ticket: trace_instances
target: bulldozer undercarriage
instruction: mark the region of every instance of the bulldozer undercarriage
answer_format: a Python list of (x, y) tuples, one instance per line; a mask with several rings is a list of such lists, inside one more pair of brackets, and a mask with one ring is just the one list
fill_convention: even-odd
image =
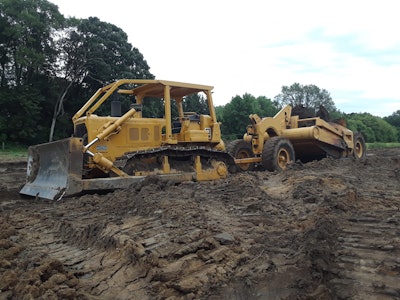
[[(79, 194), (86, 191), (107, 190), (126, 188), (135, 183), (144, 180), (145, 176), (154, 175), (163, 180), (180, 182), (185, 181), (197, 181), (221, 179), (226, 178), (229, 165), (234, 164), (233, 159), (227, 153), (210, 149), (205, 147), (193, 147), (189, 148), (179, 147), (164, 147), (150, 150), (127, 153), (116, 160), (108, 173), (104, 173), (103, 167), (82, 166), (84, 154), (84, 147), (81, 138), (71, 138), (59, 141), (29, 147), (29, 158), (27, 172), (27, 181), (20, 193), (40, 198), (58, 200), (65, 196)], [(120, 176), (112, 171), (116, 169), (122, 171), (125, 176)]]
[(226, 178), (228, 171), (228, 165), (233, 163), (229, 161), (230, 157), (226, 153), (209, 149), (205, 147), (194, 147), (190, 148), (184, 147), (164, 147), (162, 148), (130, 153), (126, 153), (124, 156), (117, 159), (115, 165), (119, 166), (127, 174), (133, 176), (142, 176), (180, 173), (181, 174), (192, 174), (193, 180), (211, 180), (215, 179)]

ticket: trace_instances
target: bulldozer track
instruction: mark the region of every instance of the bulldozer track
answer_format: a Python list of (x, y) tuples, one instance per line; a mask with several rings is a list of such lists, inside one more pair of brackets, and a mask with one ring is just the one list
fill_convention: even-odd
[(165, 147), (150, 149), (146, 150), (127, 153), (121, 157), (116, 160), (115, 165), (124, 168), (131, 162), (135, 162), (140, 161), (144, 159), (155, 157), (160, 161), (163, 156), (167, 156), (172, 159), (189, 158), (193, 158), (198, 155), (204, 159), (216, 159), (222, 161), (230, 166), (234, 165), (234, 159), (228, 153), (210, 148), (202, 146), (196, 146), (186, 147), (176, 146), (169, 147), (165, 146)]

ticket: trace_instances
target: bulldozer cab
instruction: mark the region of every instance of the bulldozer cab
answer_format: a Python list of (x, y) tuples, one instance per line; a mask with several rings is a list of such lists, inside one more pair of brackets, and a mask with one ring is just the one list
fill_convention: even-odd
[[(134, 108), (136, 113), (124, 125), (129, 132), (128, 139), (136, 142), (140, 141), (141, 147), (159, 146), (163, 144), (175, 144), (192, 142), (207, 143), (219, 143), (221, 139), (219, 124), (216, 120), (215, 112), (212, 100), (211, 86), (198, 85), (156, 80), (120, 80), (99, 90), (73, 117), (75, 132), (75, 136), (83, 137), (87, 134), (88, 143), (97, 136), (99, 127), (120, 117), (111, 111), (111, 116), (101, 117), (94, 114), (107, 99), (120, 95), (129, 96), (128, 99), (134, 99), (129, 108)], [(185, 111), (185, 100), (189, 97), (197, 94), (203, 95), (203, 102), (206, 106), (207, 114), (200, 114), (199, 112)], [(162, 103), (162, 111), (158, 111), (159, 115), (155, 117), (148, 109), (158, 103)], [(129, 142), (124, 145), (128, 148), (132, 147)], [(113, 144), (123, 144), (117, 141)], [(112, 100), (111, 104), (117, 102)]]

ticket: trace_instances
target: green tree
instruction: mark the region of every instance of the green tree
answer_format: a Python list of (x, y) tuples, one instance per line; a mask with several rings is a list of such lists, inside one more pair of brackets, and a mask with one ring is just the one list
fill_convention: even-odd
[(360, 131), (364, 135), (367, 142), (393, 142), (397, 141), (398, 135), (396, 128), (381, 118), (367, 113), (358, 114), (352, 113), (354, 114), (347, 115), (347, 124), (349, 128), (354, 131)]
[(187, 112), (195, 112), (199, 114), (209, 114), (209, 110), (207, 100), (203, 93), (198, 93), (187, 96), (183, 100), (183, 110)]
[(391, 115), (387, 117), (384, 117), (383, 119), (390, 124), (396, 128), (398, 134), (397, 137), (397, 141), (400, 142), (400, 110), (398, 110)]
[(52, 102), (55, 96), (50, 78), (56, 74), (57, 49), (55, 39), (55, 32), (62, 27), (64, 19), (54, 4), (44, 0), (1, 0), (0, 5), (0, 92), (0, 105), (2, 114), (0, 118), (0, 128), (2, 128), (2, 139), (7, 141), (25, 143), (31, 143), (37, 141), (42, 141), (44, 128), (48, 123)]
[(398, 110), (391, 115), (383, 118), (386, 121), (393, 126), (400, 128), (400, 110)]
[(216, 114), (217, 118), (218, 121), (222, 121), (223, 117), (224, 110), (225, 106), (223, 106), (219, 105), (221, 106), (216, 106), (215, 109)]
[(324, 89), (321, 89), (315, 85), (302, 85), (298, 83), (295, 83), (290, 86), (282, 86), (281, 93), (274, 98), (274, 100), (283, 106), (286, 105), (291, 105), (292, 107), (301, 106), (312, 110), (314, 114), (318, 111), (320, 106), (324, 106), (329, 113), (335, 111), (336, 109), (335, 105), (328, 91)]
[(1, 86), (12, 86), (17, 87), (26, 84), (32, 84), (38, 76), (53, 74), (53, 66), (57, 57), (57, 53), (55, 45), (54, 34), (55, 30), (61, 28), (64, 21), (63, 17), (58, 11), (57, 6), (45, 0), (2, 0), (0, 3), (0, 60)]
[(241, 137), (245, 133), (246, 127), (249, 123), (249, 115), (255, 112), (255, 104), (256, 98), (251, 95), (246, 93), (242, 97), (238, 95), (232, 98), (230, 102), (225, 105), (222, 115), (222, 123), (221, 130), (223, 135), (229, 139), (233, 139)]
[[(100, 21), (98, 18), (92, 17), (91, 18), (79, 20), (77, 26), (77, 30), (71, 34), (71, 38), (80, 45), (76, 49), (77, 54), (81, 55), (78, 65), (82, 65), (86, 71), (84, 81), (94, 91), (106, 84), (121, 78), (134, 78), (151, 79), (155, 77), (150, 73), (148, 64), (141, 53), (128, 42), (127, 34), (120, 28), (112, 24)], [(76, 60), (76, 56), (71, 59)], [(72, 61), (68, 60), (69, 64)]]
[[(74, 111), (78, 110), (83, 103), (99, 88), (113, 81), (124, 78), (134, 78), (151, 79), (155, 77), (148, 71), (150, 69), (139, 50), (128, 43), (128, 38), (126, 34), (123, 30), (112, 24), (101, 21), (97, 18), (92, 17), (87, 19), (68, 19), (68, 26), (64, 31), (64, 38), (60, 41), (61, 45), (61, 62), (60, 75), (63, 79), (64, 87), (55, 105), (49, 139), (52, 140), (54, 130), (57, 118), (65, 113), (64, 104), (65, 101), (72, 102), (71, 105)], [(160, 103), (153, 102), (145, 108), (143, 113), (153, 115), (155, 109), (160, 111)], [(110, 106), (101, 106), (99, 113), (109, 113)], [(122, 98), (125, 110), (129, 107), (131, 100)], [(74, 93), (67, 96), (71, 89), (75, 89)]]
[(277, 102), (273, 102), (268, 98), (264, 96), (258, 96), (256, 100), (255, 106), (255, 110), (257, 114), (261, 117), (271, 117), (275, 115), (280, 109), (279, 105)]
[(4, 141), (18, 142), (24, 144), (30, 144), (34, 143), (38, 140), (43, 140), (43, 130), (45, 125), (37, 121), (40, 120), (42, 111), (42, 105), (45, 101), (44, 97), (38, 89), (31, 87), (25, 86), (20, 88), (18, 93), (13, 92), (15, 90), (2, 88), (0, 90), (0, 99), (2, 99), (2, 104), (0, 107), (0, 126)]
[(155, 118), (160, 118), (164, 117), (165, 113), (164, 103), (163, 99), (150, 97), (146, 97), (145, 99), (144, 97), (143, 108), (142, 113), (143, 117), (147, 117), (152, 118), (157, 117)]
[(376, 139), (374, 131), (369, 127), (363, 123), (363, 121), (357, 118), (351, 118), (347, 120), (347, 127), (354, 132), (361, 132), (363, 135), (366, 141), (371, 143), (376, 142)]
[[(127, 35), (115, 25), (103, 22), (96, 18), (66, 20), (59, 12), (57, 6), (45, 0), (0, 0), (0, 112), (0, 137), (2, 141), (26, 143), (40, 143), (49, 139), (68, 136), (72, 130), (71, 117), (99, 87), (117, 79), (126, 78), (154, 78), (142, 54), (127, 41)], [(56, 128), (56, 121), (63, 125)]]
[(232, 139), (241, 138), (246, 131), (247, 125), (249, 125), (249, 114), (257, 114), (261, 117), (272, 116), (280, 109), (269, 99), (263, 96), (257, 98), (250, 94), (247, 93), (242, 96), (234, 96), (231, 101), (224, 106), (217, 107), (216, 110), (217, 116), (222, 123), (221, 129), (222, 133), (226, 139)]

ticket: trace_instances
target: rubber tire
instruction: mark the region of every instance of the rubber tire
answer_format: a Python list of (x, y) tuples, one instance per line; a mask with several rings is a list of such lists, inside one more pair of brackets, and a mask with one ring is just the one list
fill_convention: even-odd
[[(227, 151), (232, 157), (237, 158), (245, 158), (254, 157), (251, 144), (246, 142), (242, 139), (232, 141), (229, 145), (228, 144)], [(255, 165), (254, 163), (251, 163), (247, 164), (237, 164), (236, 167), (237, 171), (245, 172), (246, 171), (251, 171), (254, 169)]]
[(264, 143), (264, 146), (262, 154), (262, 164), (265, 169), (269, 171), (281, 171), (285, 169), (287, 164), (295, 161), (295, 152), (293, 147), (291, 143), (288, 139), (281, 137), (272, 137)]
[(363, 136), (360, 132), (355, 132), (354, 135), (353, 140), (354, 138), (354, 144), (353, 157), (357, 159), (361, 159), (365, 157), (366, 155), (366, 147), (365, 140)]

